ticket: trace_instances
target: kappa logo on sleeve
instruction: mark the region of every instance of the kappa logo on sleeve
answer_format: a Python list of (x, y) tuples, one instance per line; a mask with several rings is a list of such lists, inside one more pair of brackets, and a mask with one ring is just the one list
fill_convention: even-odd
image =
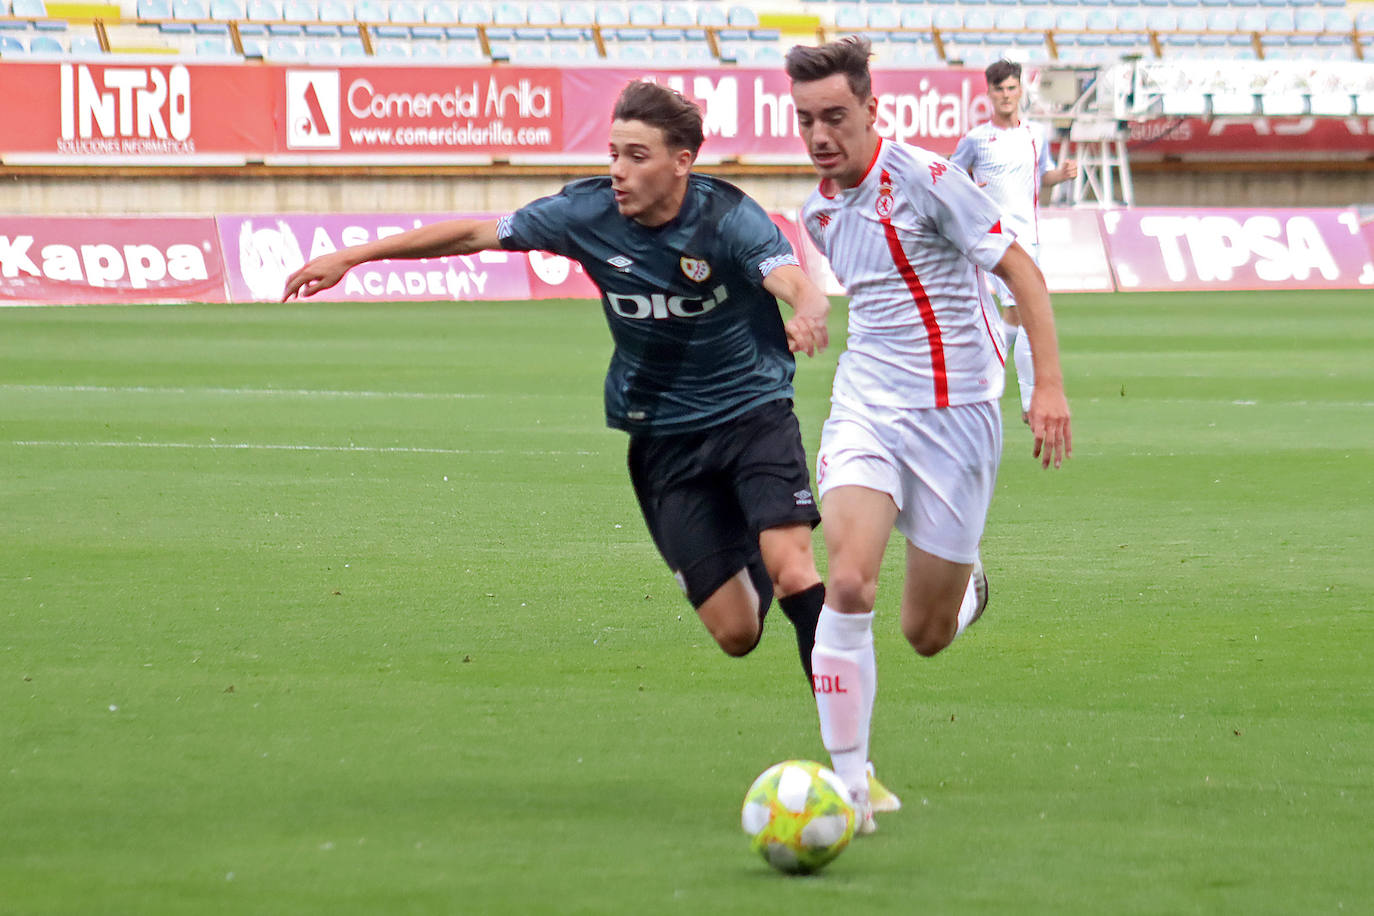
[(339, 149), (341, 145), (340, 116), (340, 79), (338, 71), (286, 71), (287, 108), (286, 141), (287, 149)]

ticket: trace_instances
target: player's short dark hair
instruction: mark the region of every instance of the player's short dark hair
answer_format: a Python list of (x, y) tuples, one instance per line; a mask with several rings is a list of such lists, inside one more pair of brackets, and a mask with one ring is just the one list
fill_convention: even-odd
[(866, 36), (853, 35), (818, 46), (793, 46), (785, 56), (785, 72), (793, 82), (811, 82), (823, 79), (837, 73), (844, 75), (853, 94), (860, 100), (865, 102), (872, 94), (871, 75), (869, 65), (871, 54), (871, 42)]
[(703, 117), (700, 107), (674, 90), (651, 82), (636, 80), (628, 84), (617, 99), (613, 112), (613, 120), (638, 121), (662, 130), (668, 149), (688, 149), (695, 158), (704, 140)]
[(1022, 71), (1021, 64), (1005, 59), (1001, 59), (988, 66), (985, 71), (985, 76), (989, 89), (1007, 79), (1014, 77), (1020, 82)]

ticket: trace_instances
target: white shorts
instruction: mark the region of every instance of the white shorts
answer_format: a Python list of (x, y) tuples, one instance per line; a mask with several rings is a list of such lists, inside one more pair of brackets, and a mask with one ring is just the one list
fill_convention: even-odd
[(856, 485), (890, 494), (898, 510), (896, 528), (917, 548), (955, 563), (974, 563), (991, 501), (1002, 450), (1001, 416), (998, 402), (988, 401), (943, 408), (899, 408), (869, 405), (861, 409), (835, 402), (823, 427), (817, 467), (818, 490), (821, 497), (834, 487)]

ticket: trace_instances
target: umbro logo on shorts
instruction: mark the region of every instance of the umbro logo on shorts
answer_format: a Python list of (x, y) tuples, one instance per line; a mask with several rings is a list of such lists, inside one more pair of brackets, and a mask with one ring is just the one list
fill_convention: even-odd
[(814, 505), (814, 500), (812, 492), (808, 489), (803, 489), (793, 493), (796, 506), (807, 506)]

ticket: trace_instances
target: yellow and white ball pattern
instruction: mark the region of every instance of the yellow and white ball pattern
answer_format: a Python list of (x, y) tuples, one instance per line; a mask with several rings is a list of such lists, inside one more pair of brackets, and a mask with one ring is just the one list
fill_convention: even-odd
[(833, 860), (850, 842), (855, 828), (855, 814), (842, 781), (829, 769), (814, 761), (788, 760), (770, 767), (757, 778), (746, 794), (741, 816), (742, 827), (750, 837), (751, 846), (773, 867), (786, 873), (803, 874), (815, 872)]

